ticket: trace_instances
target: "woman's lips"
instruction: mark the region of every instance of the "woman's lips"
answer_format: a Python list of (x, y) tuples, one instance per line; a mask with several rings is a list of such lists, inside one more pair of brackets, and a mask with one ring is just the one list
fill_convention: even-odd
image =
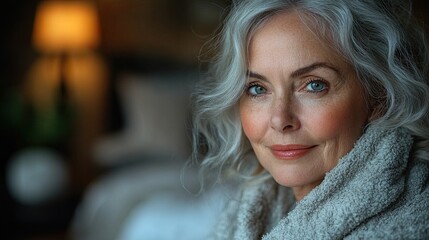
[(294, 160), (299, 158), (305, 155), (311, 151), (317, 145), (303, 145), (292, 144), (288, 145), (274, 145), (270, 148), (272, 153), (276, 158), (284, 160)]

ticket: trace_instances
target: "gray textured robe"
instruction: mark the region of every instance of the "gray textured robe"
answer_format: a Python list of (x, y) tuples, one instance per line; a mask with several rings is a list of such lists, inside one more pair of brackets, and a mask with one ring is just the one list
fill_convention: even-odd
[(280, 186), (271, 179), (259, 182), (247, 183), (240, 195), (235, 199), (231, 199), (213, 235), (213, 239), (357, 239), (429, 239), (429, 163), (412, 160), (409, 155), (413, 141), (412, 137), (403, 130), (383, 131), (370, 127), (357, 142), (352, 150), (340, 160), (339, 164), (334, 169), (327, 173), (322, 183), (295, 205), (293, 195), (290, 189)]

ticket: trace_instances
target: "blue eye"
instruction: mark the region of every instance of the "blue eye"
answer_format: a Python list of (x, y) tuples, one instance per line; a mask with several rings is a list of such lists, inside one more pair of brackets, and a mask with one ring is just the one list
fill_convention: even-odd
[(306, 89), (307, 91), (312, 92), (320, 92), (326, 90), (328, 86), (327, 85), (325, 82), (318, 80), (314, 80), (307, 84)]
[(259, 85), (251, 85), (253, 86), (249, 86), (247, 90), (248, 94), (252, 96), (257, 96), (265, 93), (268, 91), (265, 88)]

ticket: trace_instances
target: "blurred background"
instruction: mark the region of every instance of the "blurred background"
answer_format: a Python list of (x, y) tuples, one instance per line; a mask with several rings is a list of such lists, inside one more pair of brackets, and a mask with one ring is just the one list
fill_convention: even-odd
[(2, 35), (0, 46), (0, 123), (1, 141), (0, 150), (2, 177), (1, 187), (2, 213), (2, 239), (118, 239), (121, 232), (128, 233), (121, 225), (147, 194), (162, 189), (180, 189), (180, 171), (190, 151), (189, 90), (205, 63), (199, 59), (200, 50), (222, 19), (228, 0), (126, 0), (58, 1), (22, 0), (2, 3), (0, 18)]
[[(189, 92), (193, 84), (200, 76), (200, 70), (205, 68), (207, 55), (200, 55), (200, 51), (221, 22), (230, 0), (120, 0), (64, 1), (21, 0), (2, 2), (0, 21), (2, 35), (0, 46), (0, 134), (2, 226), (1, 239), (202, 239), (222, 205), (222, 200), (213, 201), (186, 193), (180, 183), (180, 174), (190, 150)], [(423, 0), (413, 0), (416, 13), (422, 21), (428, 22), (428, 3)], [(212, 199), (221, 199), (225, 191), (212, 191), (207, 195)], [(199, 184), (192, 178), (188, 180), (191, 189)], [(191, 168), (186, 176), (195, 176), (195, 171)]]

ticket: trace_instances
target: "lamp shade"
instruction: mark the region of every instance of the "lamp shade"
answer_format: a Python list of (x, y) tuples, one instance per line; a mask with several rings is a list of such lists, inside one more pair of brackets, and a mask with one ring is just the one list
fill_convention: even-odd
[(33, 38), (33, 43), (38, 50), (51, 52), (80, 50), (97, 47), (99, 41), (99, 30), (97, 10), (94, 3), (86, 1), (68, 1), (49, 0), (41, 2), (37, 9), (34, 23)]

